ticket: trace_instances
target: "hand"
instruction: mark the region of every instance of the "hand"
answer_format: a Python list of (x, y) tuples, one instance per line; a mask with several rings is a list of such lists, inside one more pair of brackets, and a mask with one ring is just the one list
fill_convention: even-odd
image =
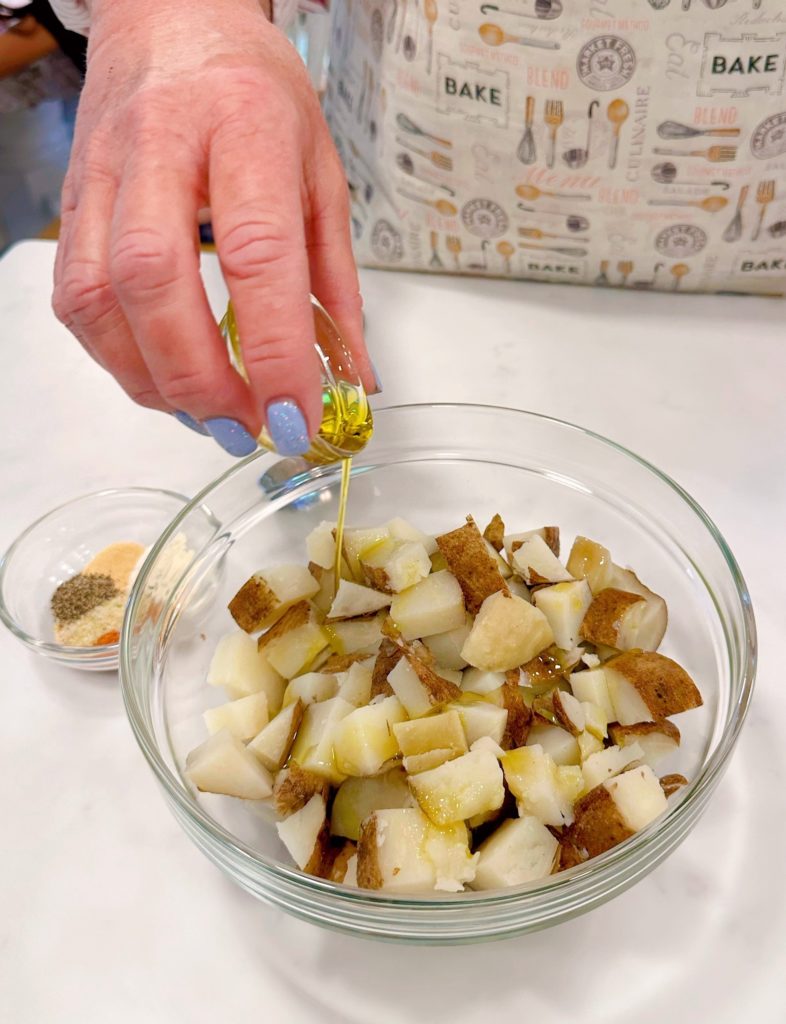
[[(100, 0), (94, 7), (86, 82), (78, 114), (74, 147), (63, 195), (62, 229), (55, 270), (55, 314), (136, 402), (161, 411), (187, 413), (234, 454), (247, 454), (265, 421), (283, 454), (301, 454), (321, 422), (321, 390), (309, 293), (311, 289), (338, 322), (367, 389), (374, 391), (373, 375), (362, 338), (361, 302), (350, 240), (346, 180), (302, 61), (284, 36), (266, 20), (254, 0), (213, 0), (205, 5), (186, 0)], [(231, 369), (199, 275), (198, 210), (210, 206), (219, 259), (235, 307), (249, 386)]]

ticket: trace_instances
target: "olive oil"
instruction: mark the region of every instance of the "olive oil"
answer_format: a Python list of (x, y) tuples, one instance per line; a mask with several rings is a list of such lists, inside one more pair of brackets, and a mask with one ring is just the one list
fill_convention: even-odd
[[(336, 531), (336, 552), (334, 570), (334, 594), (340, 582), (344, 527), (351, 474), (352, 456), (363, 449), (373, 434), (373, 418), (367, 395), (352, 363), (351, 356), (331, 318), (319, 303), (312, 297), (316, 338), (316, 351), (320, 361), (322, 374), (322, 420), (317, 434), (304, 458), (315, 465), (326, 465), (341, 460), (341, 476)], [(233, 308), (230, 302), (219, 327), (226, 341), (234, 368), (247, 380), (239, 335)], [(271, 451), (276, 449), (264, 426), (257, 440), (261, 446)]]

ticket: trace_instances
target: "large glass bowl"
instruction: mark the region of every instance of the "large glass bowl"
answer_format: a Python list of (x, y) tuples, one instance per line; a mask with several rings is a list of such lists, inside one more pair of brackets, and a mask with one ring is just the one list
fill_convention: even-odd
[[(304, 537), (319, 521), (336, 518), (339, 467), (306, 468), (284, 483), (274, 455), (255, 454), (210, 485), (172, 523), (148, 559), (129, 602), (121, 645), (121, 684), (132, 727), (177, 819), (197, 845), (246, 890), (306, 920), (355, 934), (417, 942), (458, 943), (514, 935), (561, 921), (609, 900), (649, 872), (681, 842), (698, 820), (728, 763), (751, 699), (755, 670), (755, 626), (747, 589), (732, 554), (708, 517), (676, 483), (620, 446), (572, 425), (521, 411), (475, 406), (445, 405), (390, 408), (377, 413), (375, 439), (354, 463), (348, 522), (367, 526), (402, 514), (429, 532), (454, 528), (469, 512), (482, 524), (499, 511), (511, 531), (560, 524), (565, 551), (578, 532), (599, 540), (669, 602), (670, 624), (662, 651), (683, 663), (703, 692), (704, 707), (681, 716), (682, 746), (666, 770), (685, 773), (691, 784), (670, 801), (669, 811), (652, 825), (602, 857), (533, 885), (491, 892), (408, 897), (384, 895), (325, 882), (295, 870), (278, 839), (270, 813), (260, 804), (195, 793), (182, 772), (187, 752), (205, 739), (202, 711), (225, 698), (204, 683), (207, 667), (218, 637), (233, 626), (225, 604), (251, 573), (270, 564), (304, 561)], [(182, 551), (183, 537), (193, 554), (187, 569), (174, 579), (168, 568), (173, 543)], [(203, 508), (207, 505), (220, 526), (210, 527)]]

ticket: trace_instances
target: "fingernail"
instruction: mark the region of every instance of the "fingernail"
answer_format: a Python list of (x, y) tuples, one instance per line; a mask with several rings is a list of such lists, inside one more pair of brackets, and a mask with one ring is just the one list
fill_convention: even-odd
[(310, 446), (310, 441), (308, 429), (305, 418), (297, 403), (291, 399), (281, 399), (267, 406), (267, 420), (269, 433), (278, 453), (285, 456), (293, 456), (306, 454)]
[(256, 450), (257, 442), (239, 422), (230, 418), (221, 417), (204, 420), (204, 425), (215, 441), (228, 453), (236, 457), (247, 456)]
[(383, 391), (383, 387), (382, 382), (376, 367), (373, 361), (369, 359), (369, 361), (372, 371), (376, 387), (374, 394), (378, 394)]
[(176, 410), (172, 414), (177, 421), (189, 429), (203, 436), (209, 436), (209, 431), (200, 423), (184, 411)]

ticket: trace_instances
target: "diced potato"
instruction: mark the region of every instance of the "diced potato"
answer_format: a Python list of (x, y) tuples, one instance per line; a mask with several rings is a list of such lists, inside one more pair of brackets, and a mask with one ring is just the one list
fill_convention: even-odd
[(338, 681), (336, 675), (320, 672), (313, 672), (297, 677), (289, 682), (284, 694), (283, 707), (287, 706), (299, 699), (305, 705), (321, 702), (336, 696), (338, 689)]
[(488, 736), (497, 744), (501, 744), (505, 731), (507, 716), (507, 709), (499, 707), (485, 701), (462, 698), (458, 703), (447, 705), (449, 709), (455, 710), (458, 714), (464, 730), (467, 745), (470, 746), (480, 738)]
[(246, 799), (257, 800), (265, 799), (272, 794), (272, 776), (247, 750), (242, 741), (225, 729), (208, 738), (205, 742), (190, 752), (186, 761), (186, 775), (198, 790)]
[(404, 771), (400, 768), (394, 768), (380, 775), (369, 777), (349, 777), (340, 786), (333, 801), (331, 821), (331, 831), (333, 835), (343, 836), (356, 841), (359, 837), (362, 823), (374, 810), (415, 807), (416, 803), (409, 788)]
[(270, 772), (278, 771), (286, 761), (303, 717), (305, 709), (303, 702), (298, 699), (275, 716), (245, 748)]
[[(393, 732), (399, 748), (404, 757), (404, 766), (407, 771), (413, 773), (435, 767), (444, 762), (467, 752), (468, 748), (460, 716), (455, 710), (447, 710), (442, 713), (423, 718), (402, 722), (393, 726)], [(423, 754), (432, 754), (431, 759), (412, 762), (409, 759)]]
[(330, 570), (334, 569), (336, 553), (336, 543), (334, 533), (336, 524), (324, 521), (306, 536), (306, 549), (309, 561), (324, 569)]
[(390, 615), (406, 641), (455, 629), (464, 624), (466, 617), (463, 594), (456, 578), (447, 569), (432, 574), (414, 586), (394, 596), (390, 609)]
[(534, 816), (505, 820), (479, 848), (479, 859), (472, 888), (478, 890), (484, 890), (521, 885), (548, 876), (553, 871), (559, 850), (559, 843), (543, 824)]
[(440, 666), (452, 670), (463, 670), (467, 664), (461, 656), (461, 650), (468, 636), (472, 626), (472, 619), (467, 615), (465, 622), (460, 626), (452, 630), (442, 633), (424, 637), (423, 642), (431, 652)]
[(429, 575), (431, 568), (429, 556), (423, 544), (416, 541), (398, 541), (388, 538), (369, 550), (360, 559), (360, 564), (365, 580), (369, 586), (386, 593), (398, 593), (416, 584)]
[(224, 636), (219, 640), (208, 671), (207, 681), (209, 685), (223, 687), (232, 698), (239, 698), (263, 691), (267, 696), (269, 713), (273, 716), (280, 708), (285, 686), (285, 682), (258, 651), (256, 639), (239, 630)]
[(503, 775), (498, 760), (489, 751), (475, 751), (409, 778), (411, 788), (422, 809), (433, 823), (441, 826), (465, 820), (475, 815), (501, 807), (504, 799)]
[[(524, 691), (517, 684), (514, 679), (508, 679), (497, 693), (501, 701), (501, 706), (507, 710), (506, 728), (500, 745), (507, 751), (526, 744), (533, 719), (532, 713), (524, 698)], [(509, 677), (516, 673), (508, 673)]]
[(620, 651), (640, 647), (649, 649), (649, 642), (656, 634), (658, 644), (665, 630), (665, 622), (662, 630), (659, 622), (653, 633), (652, 617), (655, 606), (648, 603), (642, 596), (613, 588), (606, 588), (594, 597), (581, 625), (580, 632), (582, 639), (595, 644), (606, 645)]
[(328, 612), (328, 618), (332, 621), (343, 619), (348, 619), (370, 614), (390, 605), (391, 597), (373, 589), (347, 580), (341, 580), (336, 596)]
[(252, 739), (269, 721), (267, 702), (267, 698), (264, 692), (259, 692), (208, 710), (203, 715), (209, 734), (214, 734), (225, 728), (234, 736), (241, 740)]
[(567, 569), (576, 579), (586, 579), (594, 595), (612, 585), (611, 581), (613, 570), (613, 564), (610, 552), (600, 544), (585, 537), (578, 536), (573, 543), (567, 564)]
[(336, 785), (340, 784), (346, 776), (336, 767), (334, 752), (334, 740), (336, 728), (341, 720), (357, 709), (339, 696), (322, 702), (313, 704), (307, 707), (290, 755), (293, 761), (301, 767), (307, 770), (323, 776)]
[(461, 653), (462, 657), (472, 666), (491, 671), (504, 671), (516, 668), (534, 657), (553, 642), (553, 634), (546, 618), (540, 611), (522, 599), (499, 591), (484, 601)]
[(681, 789), (688, 785), (688, 781), (682, 774), (673, 773), (662, 776), (659, 781), (663, 792), (667, 798), (673, 795)]
[(356, 708), (339, 722), (335, 729), (333, 741), (335, 763), (338, 770), (344, 776), (366, 776), (376, 774), (386, 761), (398, 754), (398, 746), (394, 732), (397, 723), (405, 721), (407, 715), (400, 702), (394, 695), (363, 707)]
[(258, 645), (272, 667), (284, 678), (291, 679), (309, 667), (315, 659), (328, 645), (329, 638), (320, 621), (321, 615), (309, 602), (301, 602), (288, 610), (270, 630), (259, 638)]
[(357, 856), (357, 844), (346, 839), (337, 851), (333, 848), (329, 851), (330, 867), (326, 877), (333, 882), (356, 886), (357, 882), (356, 874)]
[(374, 663), (372, 675), (371, 695), (372, 699), (377, 696), (389, 696), (393, 694), (393, 690), (388, 680), (389, 675), (403, 657), (403, 648), (386, 637), (382, 642)]
[(301, 809), (276, 825), (279, 837), (298, 867), (305, 872), (318, 875), (322, 873), (329, 839), (325, 801), (321, 794), (315, 794)]
[(503, 579), (508, 580), (513, 576), (513, 571), (505, 559), (499, 553), (489, 541), (484, 539), (487, 551), (496, 565), (499, 572)]
[(665, 719), (655, 722), (643, 722), (632, 725), (624, 726), (614, 723), (608, 728), (612, 741), (620, 747), (626, 748), (632, 744), (639, 746), (642, 751), (641, 759), (652, 767), (679, 748), (680, 740), (680, 732), (674, 724)]
[(574, 808), (575, 820), (571, 829), (571, 839), (580, 848), (584, 848), (590, 857), (597, 856), (628, 838), (659, 816), (667, 808), (667, 802), (657, 778), (650, 767), (645, 765), (631, 769), (594, 788), (577, 802)]
[(350, 654), (338, 654), (328, 651), (324, 663), (322, 660), (323, 654), (316, 660), (311, 670), (323, 672), (343, 677), (354, 664), (365, 662), (370, 670), (373, 665), (375, 656), (362, 652), (354, 652)]
[(333, 569), (325, 569), (314, 562), (309, 562), (308, 567), (309, 571), (319, 584), (319, 589), (312, 599), (312, 603), (322, 615), (326, 616), (334, 599), (335, 587), (335, 573)]
[(403, 757), (402, 764), (409, 777), (435, 768), (458, 755), (451, 748), (435, 748), (418, 754), (413, 754)]
[(457, 686), (457, 687), (461, 687), (463, 676), (462, 672), (449, 669), (437, 664), (434, 666), (434, 670), (440, 677)]
[(582, 763), (582, 771), (584, 779), (584, 792), (587, 792), (608, 779), (622, 772), (632, 764), (641, 760), (643, 756), (643, 750), (636, 742), (625, 747), (611, 746), (591, 755)]
[(339, 675), (338, 695), (358, 708), (370, 702), (374, 660), (369, 658), (363, 661), (353, 663), (346, 672)]
[(576, 765), (580, 763), (579, 747), (575, 736), (558, 726), (543, 723), (538, 721), (531, 728), (527, 740), (527, 745), (533, 746), (538, 745), (552, 758), (557, 765)]
[(363, 576), (359, 558), (367, 551), (390, 536), (390, 530), (385, 526), (378, 527), (345, 529), (343, 540), (343, 552), (349, 569), (355, 580), (361, 580)]
[(627, 617), (620, 641), (615, 647), (622, 650), (636, 649), (656, 651), (665, 635), (668, 622), (668, 612), (665, 600), (645, 586), (631, 570), (614, 565), (612, 571), (610, 587), (642, 596), (646, 602), (646, 608), (639, 607)]
[(344, 655), (354, 653), (376, 654), (383, 639), (382, 626), (386, 613), (371, 616), (334, 622), (326, 624), (325, 628), (330, 640), (331, 646), (336, 653)]
[(601, 707), (593, 702), (587, 702), (580, 702), (584, 713), (585, 726), (585, 730), (593, 736), (602, 741), (606, 738), (607, 734), (608, 720)]
[(241, 588), (229, 603), (229, 610), (238, 625), (248, 633), (257, 632), (270, 626), (290, 607), (298, 602), (315, 596), (319, 589), (319, 584), (303, 565), (282, 565), (255, 574)]
[(327, 804), (330, 786), (327, 780), (323, 777), (304, 770), (294, 763), (276, 773), (273, 789), (273, 800), (276, 811), (285, 818), (303, 808), (315, 794), (320, 794)]
[(673, 660), (654, 652), (639, 652), (629, 651), (604, 664), (604, 669), (614, 713), (612, 717), (622, 725), (630, 725), (665, 718), (702, 705), (702, 698), (694, 682), (685, 670)]
[(608, 721), (615, 721), (616, 715), (610, 696), (604, 667), (571, 673), (569, 679), (573, 694), (580, 702), (590, 702), (597, 705), (602, 711)]
[(411, 541), (421, 543), (425, 548), (430, 557), (434, 553), (438, 550), (436, 539), (432, 536), (424, 533), (402, 518), (396, 517), (388, 522), (386, 525), (391, 537), (404, 541)]
[(436, 828), (417, 807), (375, 811), (363, 822), (358, 847), (357, 881), (360, 888), (414, 893), (432, 891), (436, 888), (458, 891), (474, 877), (476, 858), (470, 854), (468, 844), (469, 834), (462, 822), (450, 828)]
[(489, 549), (473, 520), (469, 517), (466, 525), (436, 538), (439, 548), (446, 560), (449, 569), (457, 579), (463, 593), (467, 611), (471, 614), (476, 614), (485, 600), (493, 594), (502, 591), (507, 592), (507, 587), (498, 567), (496, 552), (489, 553)]
[(587, 580), (576, 580), (555, 584), (538, 590), (533, 597), (533, 604), (546, 616), (554, 636), (554, 641), (558, 647), (567, 650), (575, 648), (579, 639), (579, 631), (584, 617), (592, 602), (592, 594)]
[(483, 531), (483, 537), (492, 547), (497, 553), (501, 552), (504, 547), (505, 528), (504, 522), (497, 512)]
[(586, 720), (582, 704), (570, 693), (556, 689), (552, 696), (552, 706), (559, 725), (575, 737), (585, 730)]
[(503, 544), (507, 560), (511, 563), (513, 554), (522, 547), (525, 542), (536, 536), (543, 540), (552, 553), (558, 558), (560, 553), (560, 532), (557, 526), (549, 526), (520, 533), (504, 535)]
[(507, 580), (508, 589), (511, 594), (531, 603), (531, 596), (530, 591), (524, 582), (517, 577), (512, 577)]
[(576, 738), (579, 750), (580, 757), (582, 764), (594, 754), (604, 750), (604, 741), (595, 735), (585, 730)]
[(568, 798), (560, 785), (559, 771), (571, 769), (558, 768), (551, 757), (538, 745), (518, 748), (507, 752), (501, 763), (508, 787), (518, 801), (521, 814), (533, 815), (546, 825), (557, 827), (564, 825), (572, 820), (572, 801)]
[(574, 579), (550, 549), (543, 538), (536, 534), (527, 539), (512, 554), (512, 568), (521, 575), (527, 585), (566, 582)]
[(500, 688), (506, 682), (505, 672), (493, 672), (476, 668), (469, 668), (463, 673), (462, 686), (464, 692), (482, 696), (492, 693)]
[(409, 716), (415, 718), (426, 714), (434, 708), (458, 698), (461, 694), (460, 688), (439, 675), (418, 658), (406, 652), (388, 675), (388, 682)]

